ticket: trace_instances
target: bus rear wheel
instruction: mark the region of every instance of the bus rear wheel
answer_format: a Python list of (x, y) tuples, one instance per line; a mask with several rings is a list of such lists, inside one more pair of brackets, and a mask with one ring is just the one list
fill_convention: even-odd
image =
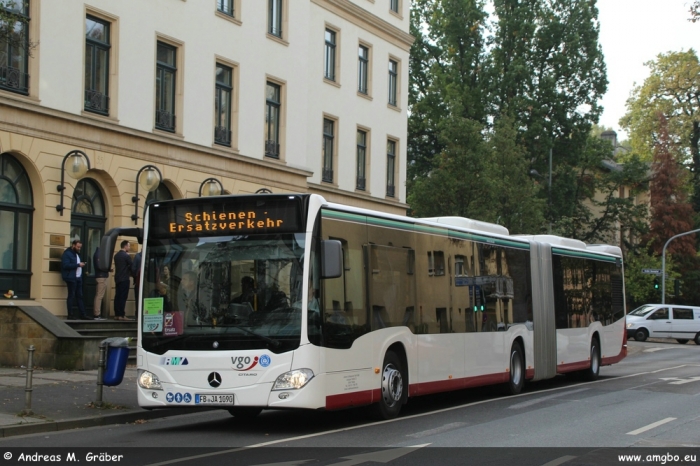
[(261, 412), (263, 408), (249, 407), (236, 407), (228, 409), (229, 413), (236, 418), (242, 420), (249, 420), (253, 419), (258, 416)]
[(509, 392), (513, 395), (519, 394), (524, 386), (525, 380), (525, 368), (524, 353), (521, 344), (517, 341), (513, 343), (510, 353), (509, 379), (508, 386)]
[(400, 358), (392, 351), (388, 351), (385, 356), (382, 367), (381, 378), (381, 395), (375, 411), (376, 417), (386, 420), (396, 418), (400, 411), (402, 405), (405, 401), (407, 395), (406, 390), (406, 385), (407, 379)]
[(584, 380), (589, 381), (594, 381), (598, 379), (600, 370), (601, 360), (600, 344), (598, 339), (594, 337), (591, 342), (590, 357), (590, 367), (587, 369), (581, 372)]

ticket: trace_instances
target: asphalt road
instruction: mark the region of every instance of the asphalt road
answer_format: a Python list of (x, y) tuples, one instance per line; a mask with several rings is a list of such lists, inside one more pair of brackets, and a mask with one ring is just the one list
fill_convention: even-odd
[[(331, 413), (286, 411), (265, 411), (253, 421), (241, 422), (224, 411), (214, 411), (131, 424), (11, 438), (0, 440), (0, 448), (14, 452), (15, 448), (69, 448), (83, 455), (97, 447), (113, 451), (128, 447), (144, 447), (139, 449), (126, 449), (127, 457), (121, 464), (228, 464), (236, 457), (235, 464), (341, 464), (347, 466), (367, 462), (401, 464), (438, 464), (606, 464), (619, 464), (618, 451), (630, 452), (653, 446), (652, 452), (700, 453), (700, 346), (680, 345), (670, 341), (629, 342), (630, 355), (619, 364), (602, 368), (600, 380), (586, 384), (563, 376), (550, 380), (528, 384), (521, 395), (508, 397), (502, 387), (488, 387), (417, 398), (410, 401), (397, 420), (378, 422), (368, 420), (367, 410), (359, 409)], [(241, 462), (242, 454), (251, 456)]]

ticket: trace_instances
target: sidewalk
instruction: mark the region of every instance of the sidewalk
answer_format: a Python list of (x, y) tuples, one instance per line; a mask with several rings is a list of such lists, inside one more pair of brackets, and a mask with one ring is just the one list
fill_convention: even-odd
[(115, 387), (103, 387), (103, 408), (94, 407), (97, 391), (97, 370), (72, 372), (37, 369), (33, 371), (31, 405), (32, 415), (20, 415), (25, 407), (26, 370), (21, 368), (0, 368), (0, 438), (26, 434), (132, 422), (195, 412), (187, 408), (146, 411), (138, 406), (136, 392), (136, 368), (127, 368), (124, 379), (120, 385)]

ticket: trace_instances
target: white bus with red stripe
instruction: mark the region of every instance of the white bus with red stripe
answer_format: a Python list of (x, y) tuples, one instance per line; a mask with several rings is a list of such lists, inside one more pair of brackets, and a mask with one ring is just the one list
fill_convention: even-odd
[(195, 406), (227, 408), (234, 416), (251, 417), (266, 409), (339, 409), (373, 404), (381, 418), (395, 417), (409, 397), (485, 385), (506, 384), (512, 394), (520, 392), (526, 380), (540, 380), (576, 370), (589, 379), (597, 379), (601, 365), (616, 363), (626, 355), (625, 307), (622, 256), (618, 246), (594, 245), (555, 236), (511, 236), (504, 227), (457, 217), (416, 219), (330, 203), (318, 195), (286, 195), (267, 194), (162, 201), (148, 206), (143, 229), (113, 229), (104, 238), (102, 263), (108, 266), (118, 235), (133, 235), (144, 239), (137, 356), (139, 404), (146, 409)]

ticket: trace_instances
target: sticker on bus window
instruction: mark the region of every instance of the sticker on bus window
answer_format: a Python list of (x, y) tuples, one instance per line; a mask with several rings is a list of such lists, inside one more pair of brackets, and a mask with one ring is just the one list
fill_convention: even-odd
[(166, 312), (164, 315), (164, 321), (163, 336), (177, 336), (183, 334), (183, 312), (179, 311), (175, 312)]
[(164, 315), (163, 311), (164, 303), (164, 299), (160, 297), (158, 298), (144, 298), (143, 303), (143, 326), (142, 331), (147, 332), (163, 332)]

